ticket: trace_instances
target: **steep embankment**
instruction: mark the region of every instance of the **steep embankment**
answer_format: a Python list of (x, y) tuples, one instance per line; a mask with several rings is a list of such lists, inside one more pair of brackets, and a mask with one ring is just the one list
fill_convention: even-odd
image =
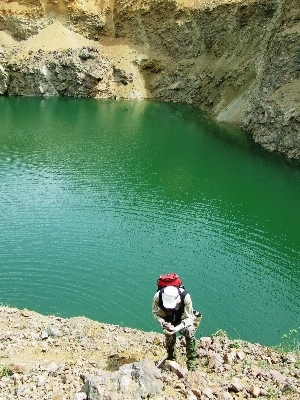
[(208, 111), (219, 121), (242, 126), (252, 133), (255, 140), (268, 149), (281, 151), (292, 158), (300, 158), (300, 9), (298, 0), (143, 0), (108, 0), (97, 2), (90, 0), (62, 0), (55, 2), (44, 0), (21, 0), (17, 2), (0, 1), (0, 43), (3, 47), (0, 64), (0, 93), (20, 95), (58, 95), (140, 99), (153, 98), (171, 101), (187, 102)]
[(31, 311), (5, 307), (0, 307), (0, 400), (20, 399), (49, 400), (100, 400), (143, 399), (148, 398), (160, 400), (183, 399), (195, 400), (200, 399), (238, 400), (259, 398), (264, 399), (296, 400), (300, 398), (300, 358), (294, 353), (281, 353), (273, 349), (239, 340), (231, 341), (224, 333), (220, 332), (210, 337), (203, 337), (198, 342), (198, 369), (194, 372), (188, 372), (185, 368), (185, 347), (183, 341), (178, 339), (178, 362), (163, 362), (159, 368), (154, 364), (164, 355), (163, 335), (152, 332), (148, 333), (128, 328), (96, 322), (83, 317), (67, 319), (53, 316), (44, 316)]

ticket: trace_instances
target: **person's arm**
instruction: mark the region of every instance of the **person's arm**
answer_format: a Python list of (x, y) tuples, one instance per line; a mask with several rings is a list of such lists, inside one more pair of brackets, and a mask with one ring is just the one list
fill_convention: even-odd
[(193, 325), (194, 317), (192, 303), (191, 297), (188, 293), (185, 297), (184, 302), (184, 311), (181, 319), (181, 323), (171, 329), (170, 330), (169, 334), (173, 334)]
[(191, 298), (189, 294), (187, 294), (184, 300), (184, 311), (182, 317), (182, 323), (184, 324), (184, 328), (186, 328), (193, 325), (194, 320), (194, 316), (192, 302)]
[(154, 297), (153, 299), (152, 306), (152, 314), (153, 316), (157, 321), (159, 323), (162, 325), (165, 321), (164, 319), (165, 313), (160, 309), (159, 304), (159, 292), (157, 292)]

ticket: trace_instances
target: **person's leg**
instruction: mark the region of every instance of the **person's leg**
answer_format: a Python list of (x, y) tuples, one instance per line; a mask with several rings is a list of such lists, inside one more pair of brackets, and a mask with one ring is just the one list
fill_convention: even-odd
[(186, 328), (184, 333), (186, 341), (186, 346), (187, 366), (188, 370), (196, 370), (197, 360), (196, 362), (197, 356), (197, 346), (195, 336), (195, 331), (193, 327), (189, 327), (187, 328)]
[(172, 335), (165, 335), (165, 343), (167, 351), (168, 356), (167, 359), (170, 360), (176, 360), (176, 334)]

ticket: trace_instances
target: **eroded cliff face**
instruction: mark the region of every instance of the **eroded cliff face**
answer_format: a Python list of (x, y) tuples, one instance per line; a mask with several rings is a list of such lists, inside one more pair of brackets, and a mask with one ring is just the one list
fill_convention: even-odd
[(59, 95), (138, 99), (153, 98), (170, 101), (188, 102), (209, 112), (219, 121), (239, 125), (252, 132), (254, 139), (270, 150), (278, 150), (293, 158), (300, 158), (300, 8), (298, 0), (93, 0), (59, 0), (54, 2), (45, 0), (21, 0), (16, 2), (0, 1), (0, 42), (3, 48), (0, 60), (0, 93), (26, 95)]

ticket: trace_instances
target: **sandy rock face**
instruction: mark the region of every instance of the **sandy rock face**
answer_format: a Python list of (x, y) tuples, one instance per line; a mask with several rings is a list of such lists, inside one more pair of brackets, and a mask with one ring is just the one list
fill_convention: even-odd
[(100, 45), (99, 42), (92, 41), (62, 25), (59, 21), (56, 21), (25, 41), (9, 43), (6, 37), (2, 36), (2, 42), (6, 43), (0, 52), (0, 65), (2, 65), (0, 77), (1, 94), (31, 96), (62, 96), (108, 98), (140, 99), (149, 97), (145, 88), (143, 77), (139, 70), (138, 61), (146, 56), (135, 50), (115, 40), (104, 45)]
[(252, 132), (255, 140), (269, 150), (277, 150), (286, 154), (291, 158), (300, 158), (300, 49), (299, 45), (300, 41), (300, 8), (294, 0), (287, 2), (283, 2), (281, 11), (275, 24), (272, 35), (270, 39), (267, 51), (264, 52), (264, 64), (260, 73), (260, 81), (257, 94), (244, 120), (246, 128)]
[[(143, 99), (147, 98), (190, 103), (211, 113), (218, 121), (241, 126), (251, 133), (256, 141), (269, 150), (283, 152), (291, 158), (300, 158), (300, 107), (299, 74), (300, 8), (297, 0), (147, 0), (140, 2), (133, 0), (105, 0), (97, 2), (93, 0), (61, 0), (57, 2), (46, 0), (22, 0), (13, 2), (0, 0), (0, 42), (5, 48), (7, 56), (2, 65), (2, 72), (0, 76), (1, 93), (35, 95), (65, 95)], [(105, 84), (106, 89), (98, 88), (94, 79), (88, 84), (96, 90), (79, 89), (76, 85), (63, 90), (56, 87), (58, 82), (44, 86), (51, 74), (48, 67), (46, 75), (33, 69), (31, 57), (25, 56), (24, 49), (35, 51), (42, 49), (56, 65), (55, 70), (63, 71), (53, 52), (71, 49), (78, 50), (84, 46), (97, 47), (105, 59), (111, 62), (114, 74), (107, 70)], [(11, 49), (19, 51), (19, 61), (14, 61), (19, 71), (12, 74)], [(28, 76), (33, 73), (40, 82), (41, 90), (30, 84)], [(103, 69), (103, 60), (99, 57), (94, 60), (94, 70)], [(74, 62), (64, 66), (74, 79)], [(50, 46), (49, 38), (55, 30), (59, 33)], [(15, 46), (10, 45), (4, 35), (10, 34)], [(7, 74), (11, 83), (7, 88)], [(87, 74), (83, 68), (81, 74)], [(35, 46), (40, 39), (40, 46)], [(76, 64), (77, 69), (83, 64)], [(121, 76), (125, 76), (126, 84)]]
[(23, 40), (28, 38), (51, 23), (58, 17), (66, 21), (66, 24), (76, 31), (84, 33), (86, 37), (97, 39), (102, 35), (114, 35), (114, 29), (113, 12), (114, 2), (111, 0), (104, 0), (97, 2), (90, 0), (62, 0), (58, 1), (42, 0), (30, 0), (11, 2), (6, 0), (0, 2), (0, 29), (10, 31), (15, 38)]

